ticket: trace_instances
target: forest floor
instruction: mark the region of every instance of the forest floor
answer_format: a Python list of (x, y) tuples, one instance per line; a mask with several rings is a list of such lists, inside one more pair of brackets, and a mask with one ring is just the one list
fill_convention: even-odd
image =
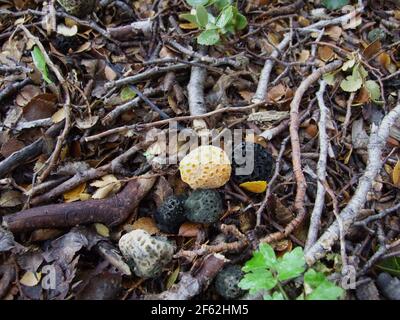
[[(257, 299), (283, 298), (400, 299), (400, 102), (400, 1), (298, 0), (220, 1), (194, 0), (132, 0), (70, 1), (0, 0), (0, 220), (0, 299), (216, 299), (232, 298), (216, 285), (215, 277), (232, 264), (243, 268), (240, 298)], [(180, 132), (194, 144), (200, 140), (209, 145), (222, 137), (228, 140), (238, 133), (240, 142), (255, 143), (274, 160), (259, 170), (269, 170), (269, 177), (242, 184), (233, 176), (215, 189), (222, 200), (222, 211), (217, 222), (205, 223), (179, 217), (172, 222), (179, 224), (173, 232), (162, 230), (157, 215), (171, 196), (186, 197), (194, 192), (183, 180), (178, 163), (192, 146), (176, 138)], [(119, 245), (120, 237), (142, 229), (146, 240), (164, 253), (142, 253), (139, 240), (128, 244), (133, 251), (131, 258)], [(153, 268), (150, 275), (139, 272), (141, 255)], [(321, 276), (317, 285), (310, 278), (313, 271), (299, 277), (308, 267)], [(322, 290), (324, 286), (342, 291), (335, 297)], [(287, 268), (288, 277), (269, 258)], [(268, 276), (279, 278), (268, 283)]]

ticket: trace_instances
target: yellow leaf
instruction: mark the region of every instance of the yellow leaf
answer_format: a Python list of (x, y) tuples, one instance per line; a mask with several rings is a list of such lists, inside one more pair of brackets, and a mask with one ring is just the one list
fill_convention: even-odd
[(180, 28), (186, 30), (188, 30), (197, 29), (197, 25), (193, 23), (183, 23), (179, 25)]
[(110, 235), (110, 233), (108, 227), (103, 224), (99, 223), (95, 223), (94, 226), (96, 230), (96, 232), (100, 235), (104, 237), (109, 237)]
[(400, 160), (398, 160), (393, 170), (392, 175), (393, 182), (395, 185), (399, 185), (400, 183)]
[(264, 193), (267, 187), (267, 182), (265, 181), (250, 181), (252, 182), (247, 182), (240, 184), (240, 188), (241, 187), (246, 190), (255, 193)]
[(51, 118), (54, 123), (56, 123), (60, 122), (65, 119), (65, 113), (63, 108), (60, 109), (56, 112), (53, 114)]
[(77, 201), (82, 199), (80, 197), (86, 187), (86, 183), (84, 183), (79, 185), (73, 189), (64, 193), (63, 195), (65, 202), (72, 202)]
[(27, 271), (19, 281), (22, 285), (30, 287), (36, 286), (40, 281), (41, 277), (41, 273), (36, 273), (29, 271)]

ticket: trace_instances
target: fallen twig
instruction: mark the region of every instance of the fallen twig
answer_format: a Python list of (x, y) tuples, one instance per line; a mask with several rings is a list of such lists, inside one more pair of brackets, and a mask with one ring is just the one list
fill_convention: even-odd
[(72, 227), (78, 225), (99, 222), (111, 227), (119, 224), (126, 220), (133, 210), (152, 187), (156, 179), (152, 177), (143, 176), (142, 179), (133, 180), (129, 182), (121, 192), (112, 197), (106, 199), (67, 203), (55, 204), (27, 209), (14, 214), (8, 215), (3, 218), (3, 225), (9, 230), (14, 233), (20, 233), (42, 228), (57, 228)]
[[(378, 128), (374, 123), (372, 126), (368, 149), (368, 163), (364, 173), (360, 180), (357, 188), (353, 196), (346, 206), (340, 214), (343, 224), (344, 231), (345, 233), (357, 218), (359, 211), (365, 203), (367, 198), (368, 193), (376, 176), (379, 172), (382, 166), (382, 162), (381, 158), (382, 154), (382, 150), (386, 143), (386, 141), (389, 136), (391, 126), (393, 125), (400, 116), (400, 105), (398, 105), (386, 115)], [(318, 260), (325, 256), (326, 253), (330, 251), (333, 244), (338, 240), (339, 234), (339, 228), (337, 220), (331, 225), (311, 248), (307, 251), (305, 256), (308, 264), (312, 265)]]
[(144, 297), (145, 300), (187, 300), (191, 299), (206, 289), (227, 261), (223, 255), (219, 254), (213, 254), (206, 257), (202, 263), (199, 270), (193, 274), (189, 272), (182, 274), (179, 283), (173, 285), (170, 289), (159, 294), (152, 294)]
[(314, 208), (311, 214), (309, 230), (305, 248), (306, 250), (316, 242), (321, 223), (321, 216), (325, 201), (325, 189), (323, 183), (326, 179), (326, 172), (328, 148), (328, 136), (326, 130), (326, 126), (328, 111), (324, 101), (324, 95), (327, 83), (323, 79), (320, 83), (320, 88), (317, 94), (317, 97), (320, 113), (318, 126), (319, 130), (319, 141), (320, 151), (317, 169), (317, 175), (318, 179), (317, 184), (317, 191)]
[(299, 129), (299, 107), (303, 96), (310, 86), (318, 80), (324, 74), (332, 71), (338, 68), (342, 65), (342, 61), (338, 61), (338, 60), (316, 70), (301, 83), (297, 90), (291, 103), (290, 120), (290, 132), (292, 148), (292, 156), (293, 170), (296, 180), (297, 188), (294, 207), (297, 212), (297, 216), (286, 226), (284, 232), (278, 232), (271, 234), (260, 240), (262, 242), (269, 242), (281, 240), (289, 234), (302, 222), (306, 215), (306, 211), (304, 205), (304, 200), (306, 189), (306, 182), (301, 165), (301, 157), (299, 135), (298, 131)]

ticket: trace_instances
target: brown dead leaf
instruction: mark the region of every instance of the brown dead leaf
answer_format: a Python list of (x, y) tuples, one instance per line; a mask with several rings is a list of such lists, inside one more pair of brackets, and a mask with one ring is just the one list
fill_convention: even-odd
[(158, 181), (154, 189), (153, 198), (157, 207), (160, 207), (163, 202), (169, 197), (173, 195), (173, 190), (167, 179), (165, 177), (161, 176), (158, 180)]
[(335, 54), (332, 48), (328, 46), (319, 46), (318, 51), (318, 56), (321, 60), (326, 62), (334, 58)]
[(146, 231), (151, 235), (158, 233), (160, 231), (155, 222), (154, 219), (153, 219), (149, 217), (144, 217), (140, 218), (133, 223), (132, 228), (133, 230), (140, 229)]
[(41, 90), (39, 86), (33, 85), (28, 85), (21, 89), (16, 97), (16, 102), (19, 106), (23, 107), (29, 103), (33, 98), (41, 93)]
[(277, 102), (281, 100), (285, 97), (286, 91), (286, 86), (283, 84), (279, 84), (273, 87), (268, 90), (267, 99), (267, 101), (273, 103), (273, 102)]
[(341, 27), (337, 26), (331, 26), (326, 29), (325, 34), (329, 36), (332, 40), (337, 41), (339, 40), (341, 36), (343, 31)]
[(188, 222), (184, 222), (180, 227), (179, 230), (178, 235), (184, 237), (197, 237), (197, 236), (200, 231), (202, 227), (202, 225), (197, 223)]
[(53, 94), (46, 93), (40, 94), (34, 97), (23, 109), (23, 113), (24, 117), (27, 121), (31, 121), (48, 118), (52, 116), (56, 112), (56, 108), (57, 96)]
[(376, 41), (372, 43), (365, 48), (363, 53), (364, 57), (368, 59), (370, 58), (380, 51), (382, 46), (380, 41)]
[(0, 153), (6, 158), (15, 152), (23, 148), (25, 145), (23, 142), (15, 138), (11, 138), (1, 146)]

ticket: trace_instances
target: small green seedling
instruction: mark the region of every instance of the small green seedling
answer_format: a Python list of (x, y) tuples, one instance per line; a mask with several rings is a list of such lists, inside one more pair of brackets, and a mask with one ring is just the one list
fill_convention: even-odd
[(365, 69), (360, 61), (355, 57), (350, 57), (342, 66), (342, 68), (338, 70), (324, 75), (323, 78), (329, 85), (334, 85), (336, 81), (336, 77), (340, 72), (344, 72), (344, 79), (342, 79), (340, 83), (340, 87), (343, 91), (348, 92), (356, 92), (363, 88), (368, 92), (369, 100), (377, 104), (383, 104), (379, 100), (381, 96), (381, 92), (379, 84), (373, 80), (367, 80), (368, 76), (368, 73)]
[(290, 299), (283, 286), (291, 280), (303, 276), (303, 284), (304, 288), (303, 293), (296, 299), (301, 300), (335, 300), (340, 298), (344, 295), (344, 290), (328, 280), (324, 274), (313, 269), (306, 270), (306, 264), (302, 247), (297, 247), (290, 252), (288, 252), (281, 257), (276, 257), (274, 250), (269, 244), (260, 244), (259, 249), (253, 253), (253, 257), (247, 261), (245, 265), (242, 269), (246, 274), (239, 283), (239, 287), (245, 290), (249, 290), (249, 294), (254, 294), (263, 293), (264, 300), (286, 300)]
[[(197, 42), (202, 45), (213, 45), (218, 43), (224, 34), (235, 34), (235, 32), (244, 29), (247, 25), (247, 18), (239, 12), (237, 6), (232, 4), (232, 0), (187, 0), (187, 2), (193, 9), (188, 13), (180, 14), (180, 18), (188, 21), (202, 31), (197, 38)], [(210, 12), (212, 8), (217, 13), (216, 17)]]

